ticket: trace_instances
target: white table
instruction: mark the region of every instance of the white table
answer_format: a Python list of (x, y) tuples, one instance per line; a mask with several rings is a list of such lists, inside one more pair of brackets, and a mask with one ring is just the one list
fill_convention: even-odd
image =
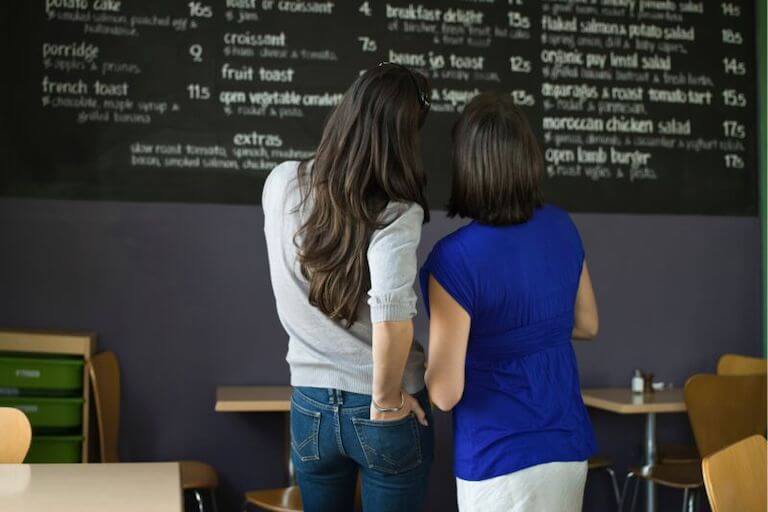
[(8, 512), (183, 512), (183, 504), (179, 463), (165, 463), (67, 464), (0, 464), (0, 511)]
[[(683, 413), (687, 411), (682, 389), (676, 389), (660, 391), (650, 394), (634, 394), (631, 390), (622, 388), (603, 388), (601, 389), (582, 389), (582, 395), (583, 401), (587, 406), (620, 414), (640, 414), (645, 415), (645, 432), (643, 466), (653, 466), (657, 461), (656, 415), (662, 413)], [(649, 479), (646, 483), (646, 512), (657, 512), (655, 485)]]

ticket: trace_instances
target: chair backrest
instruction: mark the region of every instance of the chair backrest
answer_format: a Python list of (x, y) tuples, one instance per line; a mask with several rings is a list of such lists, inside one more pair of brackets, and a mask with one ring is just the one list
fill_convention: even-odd
[(705, 374), (691, 376), (686, 383), (684, 393), (689, 418), (699, 452), (704, 457), (750, 436), (766, 434), (766, 375), (734, 376), (725, 376)]
[(96, 411), (99, 436), (101, 462), (106, 463), (119, 462), (118, 447), (120, 412), (120, 372), (117, 358), (113, 352), (101, 352), (91, 357), (88, 365)]
[(768, 475), (766, 468), (768, 461), (768, 445), (764, 436), (752, 436), (704, 458), (702, 462), (702, 469), (707, 493), (713, 512), (750, 511), (766, 511), (768, 504), (766, 498), (766, 482)]
[(29, 420), (24, 413), (17, 409), (5, 407), (0, 407), (0, 450), (0, 463), (5, 464), (17, 464), (22, 463), (27, 453), (31, 443), (31, 428)]
[(761, 358), (738, 355), (739, 354), (725, 354), (719, 358), (717, 366), (717, 375), (764, 375), (768, 373), (768, 360)]

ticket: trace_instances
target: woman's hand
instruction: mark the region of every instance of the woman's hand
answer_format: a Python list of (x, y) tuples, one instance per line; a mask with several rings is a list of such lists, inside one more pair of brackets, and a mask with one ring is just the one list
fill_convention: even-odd
[[(418, 421), (424, 426), (428, 426), (426, 414), (417, 399), (411, 395), (403, 391), (402, 393), (403, 401), (403, 405), (402, 409), (396, 412), (379, 412), (372, 402), (370, 409), (370, 419), (376, 421), (394, 421), (407, 417), (410, 413), (414, 413)], [(399, 398), (390, 403), (389, 401), (382, 403), (378, 403), (381, 408), (397, 407), (399, 404)]]

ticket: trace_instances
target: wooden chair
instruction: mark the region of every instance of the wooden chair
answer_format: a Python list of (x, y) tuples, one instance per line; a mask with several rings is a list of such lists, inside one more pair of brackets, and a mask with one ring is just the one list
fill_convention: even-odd
[(588, 458), (588, 471), (591, 472), (603, 471), (607, 474), (610, 480), (611, 486), (613, 492), (617, 507), (620, 507), (621, 501), (621, 496), (615, 472), (613, 468), (613, 462), (609, 459), (598, 456)]
[(734, 354), (725, 354), (718, 359), (717, 370), (717, 375), (766, 375), (768, 372), (768, 360), (761, 358), (751, 357)]
[[(717, 375), (765, 375), (768, 371), (768, 360), (761, 358), (751, 357), (734, 354), (725, 354), (719, 358), (717, 365)], [(686, 463), (693, 462), (700, 463), (701, 458), (695, 446), (679, 444), (660, 444), (658, 451), (658, 458), (661, 463)]]
[(712, 454), (704, 458), (702, 464), (706, 490), (713, 512), (728, 512), (732, 511), (751, 512), (762, 512), (768, 509), (766, 494), (766, 482), (768, 475), (766, 468), (768, 461), (768, 446), (764, 437), (757, 435), (745, 439)]
[[(273, 512), (303, 512), (303, 506), (298, 485), (293, 485), (288, 487), (247, 492), (245, 495), (246, 503), (257, 507), (262, 510)], [(359, 511), (362, 510), (361, 501), (361, 485), (359, 475), (358, 475), (355, 494), (355, 510)]]
[(0, 464), (18, 464), (22, 463), (29, 449), (31, 442), (31, 428), (29, 420), (24, 413), (17, 409), (5, 407), (0, 407), (0, 453)]
[[(763, 375), (768, 372), (768, 360), (760, 358), (751, 357), (734, 354), (725, 354), (718, 359), (717, 370), (717, 375), (753, 375), (751, 374)], [(693, 462), (700, 463), (701, 459), (696, 446), (677, 444), (660, 444), (658, 456), (661, 463), (686, 463)]]
[[(88, 365), (95, 403), (99, 437), (100, 453), (100, 460), (104, 463), (110, 463), (119, 462), (118, 448), (120, 409), (120, 371), (117, 359), (113, 352), (103, 352), (93, 356), (90, 360)], [(217, 509), (214, 492), (218, 485), (218, 476), (216, 472), (210, 465), (196, 461), (180, 461), (180, 476), (182, 489), (191, 493), (199, 512), (205, 512), (204, 500), (200, 490), (209, 491), (213, 510)]]
[(262, 510), (273, 512), (303, 512), (303, 506), (298, 485), (294, 485), (284, 488), (270, 489), (246, 492), (245, 497), (247, 503), (255, 506)]
[(685, 399), (689, 418), (697, 445), (702, 457), (706, 457), (723, 448), (753, 435), (763, 435), (766, 431), (766, 375), (731, 376), (700, 374), (689, 378), (685, 386)]

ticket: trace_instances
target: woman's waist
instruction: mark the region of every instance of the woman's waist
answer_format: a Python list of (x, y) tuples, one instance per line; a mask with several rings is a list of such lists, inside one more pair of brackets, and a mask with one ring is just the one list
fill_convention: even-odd
[(484, 364), (467, 365), (465, 371), (465, 384), (462, 399), (457, 405), (455, 415), (482, 418), (502, 418), (502, 423), (524, 417), (539, 418), (543, 423), (555, 418), (560, 414), (567, 414), (576, 408), (583, 409), (578, 370), (572, 348), (568, 346), (564, 348), (558, 347), (509, 362), (500, 361)]
[[(307, 386), (293, 386), (292, 396), (292, 400), (302, 406), (311, 408), (317, 410), (323, 410), (331, 413), (337, 409), (349, 412), (356, 409), (363, 408), (370, 408), (372, 398), (370, 394), (353, 392), (336, 388)], [(422, 386), (422, 388), (411, 393), (426, 403), (427, 397), (427, 393), (426, 388)]]
[[(343, 350), (339, 347), (324, 345), (320, 347), (295, 339), (291, 338), (286, 358), (291, 372), (291, 383), (295, 386), (302, 386), (337, 389), (362, 394), (370, 395), (373, 376), (373, 360), (370, 346), (353, 351)], [(403, 386), (410, 394), (419, 390), (424, 386), (425, 359), (423, 351), (418, 347), (410, 351), (403, 374)]]
[(465, 439), (475, 446), (495, 443), (503, 440), (525, 444), (545, 433), (557, 436), (591, 435), (591, 424), (577, 385), (566, 384), (562, 389), (556, 390), (541, 388), (514, 392), (507, 390), (483, 390), (482, 394), (470, 389), (465, 391), (464, 395), (453, 411), (454, 433), (461, 439)]
[[(326, 338), (321, 341), (316, 341), (311, 338), (291, 336), (289, 340), (286, 359), (291, 367), (316, 365), (321, 368), (331, 368), (368, 374), (373, 372), (373, 353), (371, 344), (354, 337), (332, 339)], [(406, 368), (421, 367), (423, 372), (425, 358), (424, 349), (415, 340), (407, 357)]]
[(533, 334), (521, 335), (513, 333), (502, 333), (493, 335), (477, 336), (470, 336), (466, 358), (467, 367), (477, 364), (482, 365), (489, 364), (502, 364), (510, 362), (518, 362), (522, 359), (538, 353), (565, 351), (571, 351), (571, 329), (551, 329), (544, 332)]

